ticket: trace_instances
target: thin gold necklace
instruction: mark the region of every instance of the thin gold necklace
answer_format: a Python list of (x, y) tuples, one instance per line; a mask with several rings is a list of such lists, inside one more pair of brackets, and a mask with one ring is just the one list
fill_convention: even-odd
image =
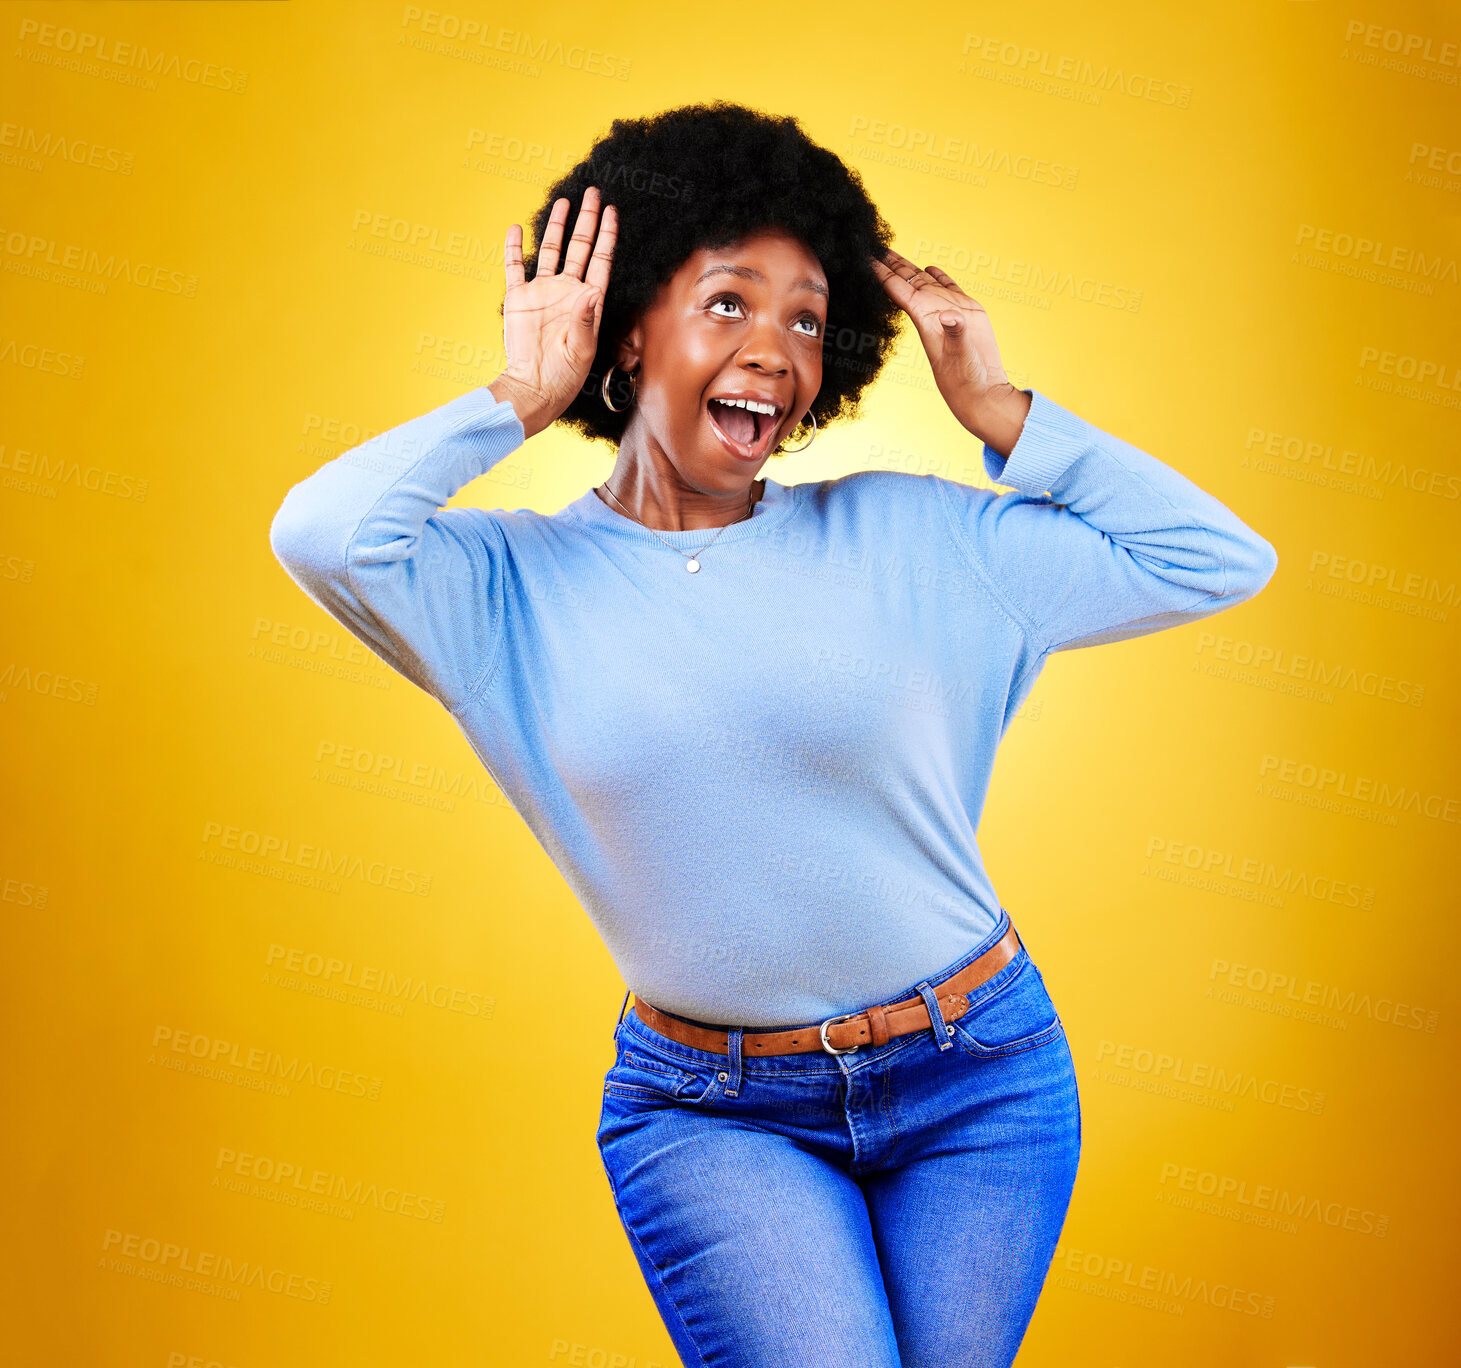
[[(603, 487), (630, 518), (638, 522), (665, 544), (687, 558), (685, 567), (689, 573), (697, 573), (701, 567), (698, 558), (719, 536), (726, 528), (734, 524), (726, 524), (719, 528), (711, 539), (696, 552), (688, 553), (668, 542), (654, 529), (649, 527), (631, 513), (605, 481)], [(743, 521), (752, 514), (755, 504), (755, 481), (751, 487), (751, 499), (746, 516), (734, 522)]]

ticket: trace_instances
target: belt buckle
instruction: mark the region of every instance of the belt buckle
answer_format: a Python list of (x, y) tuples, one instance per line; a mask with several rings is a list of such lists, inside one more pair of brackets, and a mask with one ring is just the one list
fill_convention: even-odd
[(819, 1029), (819, 1035), (823, 1049), (830, 1054), (839, 1055), (855, 1052), (861, 1045), (856, 1045), (843, 1049), (838, 1049), (829, 1043), (826, 1032), (829, 1026), (851, 1019), (860, 1014), (856, 1012), (830, 1017), (822, 1022)]

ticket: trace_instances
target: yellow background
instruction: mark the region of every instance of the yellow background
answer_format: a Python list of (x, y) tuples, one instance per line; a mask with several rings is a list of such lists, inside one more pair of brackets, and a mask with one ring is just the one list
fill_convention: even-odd
[[(1061, 1247), (1019, 1361), (1027, 1365), (1431, 1365), (1444, 1358), (1441, 1304), (1455, 1278), (1457, 703), (1461, 144), (1455, 7), (1267, 0), (1193, 6), (992, 5), (733, 7), (692, 20), (651, 5), (425, 6), (308, 3), (4, 5), (1, 18), (0, 612), (0, 713), (8, 771), (0, 908), (6, 960), (6, 1360), (35, 1365), (674, 1364), (614, 1210), (593, 1139), (622, 981), (565, 884), (439, 706), (370, 657), (302, 595), (271, 556), (266, 529), (286, 489), (331, 457), (496, 375), (501, 236), (614, 118), (722, 95), (790, 114), (859, 170), (909, 256), (942, 261), (990, 311), (1011, 376), (1182, 469), (1277, 545), (1281, 567), (1259, 598), (1210, 622), (1053, 658), (1007, 739), (980, 833), (989, 870), (1061, 1008), (1081, 1078), (1086, 1148)], [(785, 484), (883, 464), (983, 483), (977, 447), (940, 404), (912, 331), (858, 420), (771, 468)], [(610, 452), (550, 431), (459, 497), (484, 507), (558, 509), (608, 472)], [(378, 860), (415, 893), (355, 875), (323, 889), (285, 880), (288, 864), (228, 849), (230, 829)], [(359, 226), (378, 216), (436, 233), (418, 261)], [(269, 1052), (340, 1085), (260, 1090)], [(264, 1270), (264, 1286), (173, 1274), (223, 1257)]]

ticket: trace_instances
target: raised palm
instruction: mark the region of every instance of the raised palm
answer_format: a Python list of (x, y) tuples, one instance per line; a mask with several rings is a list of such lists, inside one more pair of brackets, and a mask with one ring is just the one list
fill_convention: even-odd
[(979, 302), (970, 297), (952, 277), (932, 264), (924, 270), (891, 248), (882, 259), (868, 258), (873, 270), (891, 299), (909, 315), (922, 342), (938, 388), (954, 414), (972, 432), (978, 433), (982, 398), (992, 391), (1010, 388), (989, 317)]
[(556, 199), (543, 237), (533, 278), (526, 279), (522, 253), (522, 229), (518, 223), (508, 227), (505, 244), (504, 343), (506, 362), (503, 374), (532, 393), (550, 421), (564, 411), (583, 385), (594, 359), (617, 233), (617, 212), (611, 204), (600, 211), (600, 194), (596, 187), (587, 187), (566, 252), (559, 261), (571, 202), (566, 198)]

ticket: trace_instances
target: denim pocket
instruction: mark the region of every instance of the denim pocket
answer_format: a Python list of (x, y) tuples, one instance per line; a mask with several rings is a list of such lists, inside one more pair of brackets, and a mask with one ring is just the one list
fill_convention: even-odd
[(627, 1096), (656, 1097), (670, 1101), (693, 1103), (702, 1099), (708, 1090), (712, 1076), (708, 1070), (698, 1072), (638, 1046), (632, 1047), (620, 1044), (615, 1061), (605, 1076), (605, 1091)]
[(978, 1001), (961, 1017), (951, 1022), (953, 1039), (968, 1053), (978, 1057), (993, 1057), (1017, 1053), (1039, 1047), (1063, 1035), (1063, 1026), (1034, 962), (1027, 957), (1011, 979), (988, 998)]

